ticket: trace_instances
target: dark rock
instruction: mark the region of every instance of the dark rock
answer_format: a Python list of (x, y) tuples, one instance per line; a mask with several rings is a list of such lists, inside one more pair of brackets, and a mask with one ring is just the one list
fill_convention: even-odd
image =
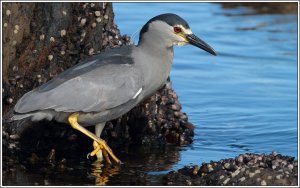
[[(191, 185), (198, 186), (219, 186), (224, 185), (251, 186), (259, 186), (263, 185), (280, 186), (297, 186), (298, 175), (298, 171), (297, 166), (298, 161), (294, 161), (293, 157), (278, 155), (274, 155), (273, 153), (268, 155), (262, 154), (261, 155), (255, 154), (243, 154), (236, 157), (235, 160), (239, 162), (239, 166), (235, 165), (233, 159), (224, 159), (217, 162), (204, 163), (200, 166), (200, 170), (196, 173), (199, 166), (192, 167), (185, 167), (177, 171), (173, 171), (164, 176), (164, 185), (184, 185), (186, 182), (186, 180), (191, 181)], [(259, 162), (277, 163), (280, 161), (287, 164), (287, 165), (278, 166), (278, 168), (274, 169), (269, 165), (264, 165), (264, 167), (260, 167), (256, 166), (254, 162), (250, 163), (249, 161), (255, 161), (255, 159), (263, 159)], [(248, 160), (241, 160), (242, 158)], [(189, 173), (190, 170), (193, 173)]]

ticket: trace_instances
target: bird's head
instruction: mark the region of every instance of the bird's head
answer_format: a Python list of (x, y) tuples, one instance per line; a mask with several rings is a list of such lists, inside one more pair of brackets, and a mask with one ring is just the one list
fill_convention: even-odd
[(215, 50), (202, 40), (197, 37), (197, 36), (193, 34), (187, 22), (182, 18), (175, 14), (167, 13), (168, 14), (163, 14), (156, 16), (151, 19), (145, 24), (141, 30), (140, 34), (139, 45), (147, 40), (147, 44), (155, 43), (155, 45), (165, 45), (168, 47), (175, 45), (182, 46), (188, 44), (190, 44), (202, 49), (216, 56)]

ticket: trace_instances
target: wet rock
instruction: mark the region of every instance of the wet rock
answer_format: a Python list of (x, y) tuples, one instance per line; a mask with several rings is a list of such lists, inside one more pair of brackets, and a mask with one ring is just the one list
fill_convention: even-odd
[(242, 182), (247, 178), (243, 177), (242, 177), (238, 180), (241, 182)]
[(288, 167), (289, 170), (293, 170), (294, 167), (293, 164), (289, 164)]
[(230, 169), (230, 164), (229, 163), (225, 163), (224, 166), (225, 169)]
[(31, 163), (31, 164), (35, 164), (39, 161), (39, 157), (34, 153), (33, 152), (29, 158), (27, 158), (27, 161)]
[(20, 136), (16, 134), (8, 136), (11, 138), (9, 139), (16, 140), (14, 141), (20, 140)]
[(55, 149), (51, 149), (51, 150), (48, 155), (47, 157), (47, 161), (50, 163), (54, 163), (55, 161)]
[(266, 186), (267, 184), (265, 180), (262, 180), (261, 183), (262, 186)]
[(197, 165), (196, 165), (193, 170), (193, 174), (196, 175), (197, 175), (197, 174), (200, 169), (201, 168)]
[(243, 163), (244, 158), (242, 157), (244, 156), (240, 155), (237, 157), (237, 161), (240, 163)]
[(249, 177), (251, 178), (254, 177), (255, 173), (249, 173)]
[[(283, 156), (277, 153), (275, 156), (274, 153), (268, 154), (270, 155), (261, 154), (243, 154), (238, 156), (234, 159), (224, 159), (217, 162), (204, 163), (199, 167), (200, 169), (198, 173), (186, 173), (190, 167), (185, 167), (175, 172), (169, 173), (165, 175), (163, 179), (165, 185), (181, 185), (185, 182), (180, 182), (183, 180), (192, 179), (192, 185), (197, 186), (216, 186), (227, 185), (234, 186), (232, 185), (245, 186), (291, 186), (296, 186), (298, 178), (298, 169), (295, 168), (297, 164), (293, 157)], [(282, 165), (275, 169), (272, 169), (272, 165), (264, 165), (261, 167), (256, 165), (261, 162), (270, 164), (279, 163), (287, 163), (287, 165)], [(237, 161), (239, 163), (239, 167), (235, 170), (233, 170), (235, 165), (233, 161)], [(213, 166), (215, 168), (210, 174), (208, 169)], [(222, 168), (217, 168), (219, 163)], [(241, 158), (245, 159), (242, 162)]]
[(272, 154), (273, 156), (277, 156), (278, 153), (275, 151), (273, 151)]

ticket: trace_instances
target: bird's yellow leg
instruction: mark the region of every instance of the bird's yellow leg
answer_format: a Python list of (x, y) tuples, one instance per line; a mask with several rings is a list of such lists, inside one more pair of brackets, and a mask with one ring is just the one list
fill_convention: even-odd
[(94, 150), (94, 151), (89, 154), (92, 156), (97, 155), (97, 159), (98, 157), (98, 159), (102, 157), (103, 156), (98, 156), (100, 154), (102, 154), (106, 160), (107, 162), (107, 163), (111, 164), (111, 162), (109, 158), (109, 156), (106, 150), (100, 145), (95, 141), (93, 142)]
[(97, 161), (102, 161), (103, 159), (102, 148), (104, 148), (100, 146), (102, 145), (100, 145), (95, 141), (93, 141), (94, 152), (93, 150), (90, 154), (89, 152), (89, 155), (92, 156), (96, 155), (97, 157)]
[(94, 134), (86, 129), (80, 125), (79, 126), (78, 119), (79, 113), (72, 113), (68, 118), (68, 120), (70, 124), (72, 127), (73, 128), (81, 132), (92, 139), (96, 142), (98, 143), (99, 147), (100, 148), (96, 147), (96, 148), (91, 154), (95, 155), (99, 150), (100, 149), (105, 150), (112, 158), (116, 163), (120, 164), (121, 162), (113, 153), (111, 149), (106, 143), (104, 140), (98, 137)]
[(102, 149), (102, 154), (103, 152), (104, 157), (109, 164), (111, 164), (111, 160), (110, 162), (109, 156), (106, 150)]
[[(102, 146), (97, 143), (99, 142), (94, 141), (93, 145), (94, 147), (94, 151), (89, 154), (92, 156), (97, 155), (97, 157), (98, 159), (104, 156), (104, 157), (107, 163), (110, 164), (111, 164), (111, 162), (109, 158), (109, 156), (107, 152)], [(99, 156), (98, 157), (99, 153), (103, 155), (103, 156)]]

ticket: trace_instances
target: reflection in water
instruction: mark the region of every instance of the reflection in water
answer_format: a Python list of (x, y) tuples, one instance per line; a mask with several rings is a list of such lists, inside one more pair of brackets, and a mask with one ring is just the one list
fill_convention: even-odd
[(108, 167), (104, 167), (104, 165), (99, 161), (95, 161), (95, 162), (91, 164), (91, 171), (90, 175), (91, 175), (95, 177), (95, 185), (99, 186), (100, 185), (107, 185), (105, 184), (109, 181), (109, 177), (110, 177), (119, 173), (120, 168), (119, 165), (110, 166)]
[(227, 2), (225, 3), (221, 3), (221, 5), (225, 8), (232, 8), (245, 7), (249, 7), (256, 11), (257, 14), (297, 14), (297, 3), (295, 2), (254, 2), (256, 3), (250, 2)]
[(180, 159), (180, 147), (175, 146), (171, 145), (172, 146), (163, 146), (159, 148), (143, 147), (135, 147), (129, 148), (127, 153), (121, 158), (124, 163), (119, 170), (118, 174), (110, 177), (107, 183), (109, 185), (146, 185), (153, 176), (153, 175), (157, 175), (163, 172), (169, 171), (175, 163), (176, 164)]
[(13, 161), (10, 157), (4, 156), (3, 165), (4, 163), (3, 173), (4, 185), (26, 186), (27, 185), (111, 185), (146, 185), (150, 182), (154, 182), (160, 185), (159, 174), (169, 172), (174, 165), (180, 160), (180, 146), (168, 145), (165, 146), (158, 147), (144, 146), (136, 146), (125, 149), (125, 152), (117, 154), (124, 164), (112, 166), (98, 162), (91, 162), (84, 158), (80, 158), (70, 151), (71, 158), (63, 160), (59, 157), (50, 162), (46, 159), (47, 155), (37, 157), (34, 153), (33, 156), (23, 160), (14, 159)]
[(236, 30), (239, 31), (239, 30), (243, 31), (252, 30), (262, 30), (266, 29), (268, 32), (277, 33), (284, 32), (288, 33), (292, 33), (295, 31), (292, 29), (285, 28), (267, 29), (269, 28), (276, 25), (284, 24), (293, 23), (297, 21), (297, 17), (291, 16), (287, 16), (283, 18), (281, 17), (279, 17), (271, 21), (270, 20), (262, 22), (255, 23), (255, 25), (253, 25), (250, 27), (237, 27)]
[(164, 173), (170, 170), (174, 164), (176, 164), (180, 159), (180, 147), (171, 145), (158, 148), (139, 146), (128, 148), (126, 152), (121, 159), (124, 164), (120, 165), (104, 165), (97, 161), (85, 167), (89, 170), (88, 175), (94, 180), (94, 184), (97, 185), (147, 185), (148, 180), (161, 173)]

